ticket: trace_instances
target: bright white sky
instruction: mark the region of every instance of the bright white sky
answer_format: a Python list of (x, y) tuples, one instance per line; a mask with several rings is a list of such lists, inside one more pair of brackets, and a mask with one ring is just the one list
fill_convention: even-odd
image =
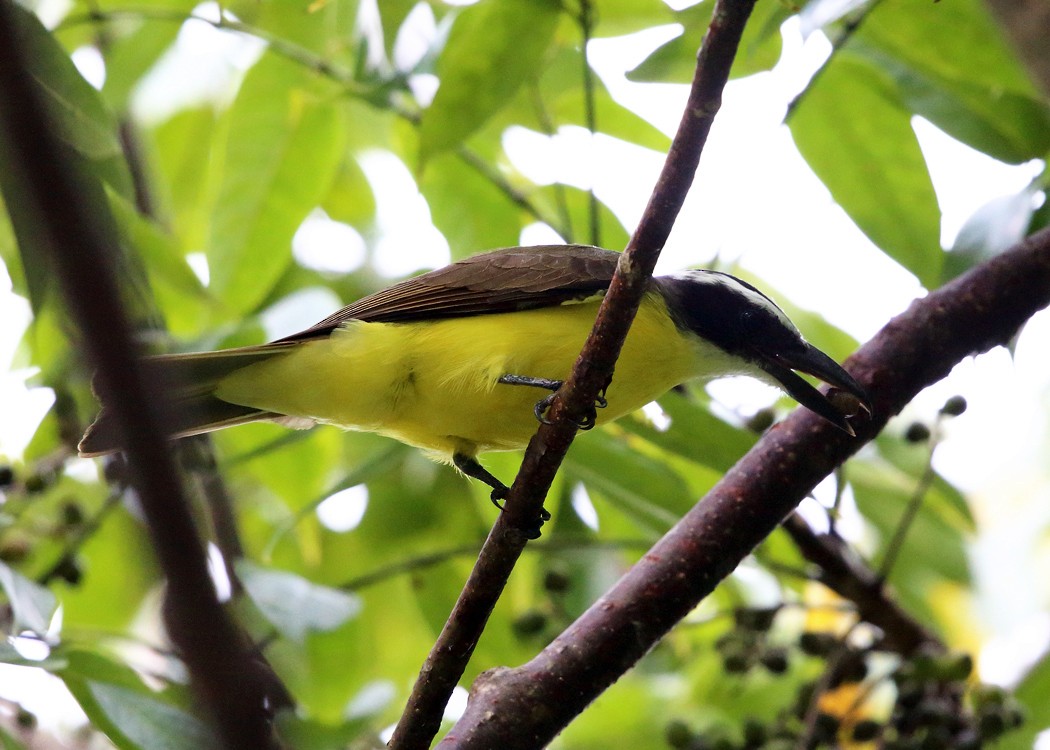
[[(716, 256), (738, 260), (792, 301), (819, 313), (863, 342), (923, 291), (913, 277), (881, 253), (853, 226), (798, 155), (782, 119), (786, 105), (828, 53), (828, 43), (817, 33), (804, 42), (794, 23), (785, 26), (785, 57), (775, 71), (731, 83), (705, 153), (697, 181), (660, 263), (663, 271), (709, 263)], [(973, 624), (988, 642), (980, 664), (985, 678), (1008, 682), (1050, 636), (1050, 580), (1037, 581), (1031, 571), (1048, 569), (1039, 541), (1050, 520), (1050, 474), (1045, 461), (1050, 419), (1050, 313), (1036, 316), (1019, 339), (1014, 360), (1002, 349), (963, 363), (944, 381), (919, 396), (907, 414), (929, 421), (949, 395), (963, 394), (970, 409), (947, 427), (951, 438), (937, 453), (937, 469), (974, 495), (983, 531), (972, 547), (979, 579), (980, 609)], [(569, 127), (552, 139), (521, 129), (506, 134), (506, 150), (517, 167), (538, 182), (562, 181), (582, 187), (591, 185), (630, 228), (640, 215), (661, 164), (663, 155)], [(949, 245), (967, 217), (988, 200), (1017, 193), (1038, 173), (1040, 165), (1005, 166), (954, 141), (921, 120), (914, 124), (926, 154), (943, 212), (942, 242)], [(393, 276), (448, 262), (448, 247), (436, 231), (404, 165), (388, 154), (371, 154), (362, 163), (376, 193), (379, 225), (390, 231), (384, 242), (398, 249), (386, 256), (399, 262), (379, 269)], [(628, 83), (622, 76), (675, 31), (669, 26), (622, 40), (597, 40), (590, 49), (591, 59), (615, 97), (672, 135), (685, 99), (685, 86), (645, 86)], [(162, 66), (177, 71), (186, 98), (218, 97), (216, 69), (235, 72), (260, 54), (257, 44), (196, 24), (182, 33), (179, 52)], [(49, 391), (25, 387), (29, 371), (4, 367), (0, 379), (0, 456), (18, 456), (51, 402)], [(312, 222), (296, 239), (296, 256), (319, 265), (337, 264), (348, 272), (346, 248), (353, 245), (358, 264), (364, 258), (360, 237), (350, 228), (321, 220)], [(6, 273), (0, 277), (0, 367), (11, 361), (29, 316), (26, 302), (12, 295)], [(304, 295), (297, 306), (284, 305), (267, 318), (268, 327), (286, 333), (325, 317), (337, 303), (325, 295)], [(765, 386), (736, 384), (713, 391), (731, 407), (749, 411), (773, 400)], [(181, 97), (171, 91), (171, 75), (158, 75), (139, 95), (138, 106), (155, 116), (160, 102), (169, 107)], [(103, 74), (96, 56), (86, 52), (76, 58), (91, 81)], [(523, 233), (522, 244), (556, 240), (547, 229), (532, 227)], [(420, 256), (405, 261), (405, 247), (420, 247)], [(998, 585), (1007, 570), (1017, 585)], [(1017, 571), (1029, 571), (1030, 581), (1016, 581)], [(419, 30), (424, 37), (430, 30), (424, 17)], [(334, 261), (333, 246), (341, 248), (341, 260)]]

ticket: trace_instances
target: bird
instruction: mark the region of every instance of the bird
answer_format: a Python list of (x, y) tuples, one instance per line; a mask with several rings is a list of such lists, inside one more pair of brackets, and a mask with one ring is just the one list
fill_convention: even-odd
[[(569, 244), (504, 248), (476, 255), (369, 294), (303, 331), (263, 344), (216, 351), (154, 355), (141, 360), (148, 378), (165, 390), (170, 401), (170, 438), (181, 438), (266, 419), (298, 428), (318, 423), (383, 434), (415, 447), (489, 486), (494, 503), (505, 497), (509, 488), (478, 462), (479, 453), (525, 448), (551, 397), (567, 377), (591, 329), (620, 257), (618, 252), (586, 245)], [(651, 278), (617, 361), (614, 376), (581, 427), (606, 424), (635, 411), (683, 382), (747, 374), (776, 386), (832, 424), (853, 436), (850, 418), (871, 410), (868, 394), (837, 362), (807, 342), (779, 306), (754, 286), (725, 272), (697, 269)], [(121, 436), (104, 404), (78, 445), (80, 456), (94, 457), (122, 450)], [(795, 372), (813, 376), (833, 388), (826, 396)]]

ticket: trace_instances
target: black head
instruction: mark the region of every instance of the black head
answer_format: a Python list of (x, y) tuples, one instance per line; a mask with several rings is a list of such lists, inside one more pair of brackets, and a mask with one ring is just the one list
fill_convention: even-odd
[(844, 414), (821, 393), (793, 371), (797, 370), (813, 376), (854, 396), (861, 409), (870, 413), (870, 402), (864, 389), (832, 359), (804, 340), (799, 331), (780, 308), (764, 294), (753, 286), (728, 274), (705, 270), (696, 270), (654, 279), (664, 297), (671, 314), (680, 329), (689, 331), (729, 354), (759, 368), (770, 376), (798, 402), (847, 432), (854, 434)]

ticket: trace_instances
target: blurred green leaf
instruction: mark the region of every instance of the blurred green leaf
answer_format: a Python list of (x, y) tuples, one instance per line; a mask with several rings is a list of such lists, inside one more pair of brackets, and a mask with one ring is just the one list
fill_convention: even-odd
[(200, 750), (218, 747), (218, 741), (202, 721), (190, 712), (190, 699), (186, 691), (174, 687), (158, 692), (148, 689), (131, 668), (102, 653), (78, 648), (63, 648), (60, 653), (68, 660), (68, 666), (58, 673), (91, 721), (93, 726), (101, 731), (121, 750)]
[(347, 0), (312, 2), (259, 2), (255, 0), (232, 0), (223, 6), (237, 18), (253, 26), (275, 35), (283, 43), (290, 43), (323, 56), (326, 62), (331, 62), (333, 58), (343, 60), (354, 53), (355, 25), (359, 4), (357, 0)]
[(733, 426), (715, 417), (707, 408), (673, 391), (661, 397), (657, 402), (671, 421), (668, 429), (658, 429), (646, 419), (636, 416), (622, 420), (618, 423), (625, 429), (644, 438), (655, 445), (698, 464), (709, 467), (720, 473), (728, 471), (757, 440), (757, 436), (741, 428)]
[(26, 745), (2, 727), (0, 727), (0, 747), (3, 750), (28, 750)]
[(354, 746), (354, 741), (362, 735), (367, 723), (361, 719), (342, 722), (334, 726), (323, 724), (317, 720), (296, 715), (293, 711), (281, 711), (276, 718), (279, 734), (286, 746), (298, 750), (342, 750)]
[[(102, 96), (113, 110), (119, 113), (127, 111), (132, 91), (175, 41), (181, 28), (180, 24), (175, 23), (143, 21), (131, 33), (110, 35), (104, 50), (106, 70), (105, 80), (102, 89)], [(187, 2), (188, 8), (193, 6)]]
[(582, 482), (590, 489), (600, 492), (606, 499), (634, 517), (646, 527), (666, 531), (692, 506), (695, 499), (682, 479), (664, 461), (641, 450), (628, 439), (618, 438), (606, 430), (600, 430), (576, 440), (564, 463), (565, 469), (570, 477)]
[(23, 656), (8, 638), (0, 642), (0, 663), (9, 665), (56, 671), (65, 667), (67, 663), (64, 659), (52, 655), (44, 659), (30, 659)]
[(104, 712), (119, 732), (120, 739), (109, 736), (121, 748), (147, 748), (151, 750), (202, 750), (206, 748), (218, 748), (220, 744), (209, 728), (201, 720), (184, 710), (138, 691), (107, 683), (89, 682), (87, 686), (100, 711)]
[[(446, 152), (431, 159), (420, 180), (420, 190), (427, 199), (435, 226), (442, 231), (456, 257), (466, 256), (485, 249), (513, 246), (518, 243), (524, 216), (523, 209), (516, 205), (508, 194), (457, 155)], [(511, 187), (508, 177), (507, 186)]]
[(268, 620), (285, 636), (300, 643), (309, 632), (333, 630), (358, 614), (361, 605), (355, 596), (342, 591), (318, 585), (292, 573), (264, 568), (244, 559), (236, 562), (236, 570), (250, 598)]
[(1002, 252), (1019, 241), (1030, 232), (1031, 220), (1034, 214), (1037, 194), (1033, 189), (1026, 189), (1018, 193), (997, 198), (983, 205), (966, 220), (946, 258), (944, 270), (944, 283)]
[(424, 111), (420, 124), (420, 151), (424, 161), (463, 142), (497, 111), (508, 103), (521, 84), (540, 75), (544, 55), (553, 37), (560, 15), (560, 4), (554, 0), (484, 0), (463, 10), (453, 24), (447, 43), (436, 65), (440, 86), (430, 106)]
[(148, 153), (156, 176), (154, 182), (157, 198), (159, 219), (167, 224), (171, 233), (179, 239), (183, 252), (202, 249), (207, 241), (215, 193), (221, 178), (221, 142), (229, 116), (221, 120), (212, 106), (203, 106), (182, 111), (145, 132)]
[(37, 86), (52, 119), (57, 136), (89, 165), (91, 173), (104, 180), (113, 188), (128, 197), (132, 196), (131, 178), (123, 159), (123, 152), (117, 136), (116, 120), (104, 104), (98, 91), (85, 81), (66, 53), (33, 13), (15, 4), (12, 13), (18, 27), (16, 31), (23, 45), (33, 53), (28, 56), (28, 72)]
[(600, 0), (591, 3), (595, 24), (593, 31), (593, 37), (612, 37), (631, 33), (654, 26), (666, 24), (674, 20), (673, 11), (661, 0)]
[[(715, 2), (707, 0), (677, 12), (676, 17), (684, 28), (683, 33), (663, 44), (627, 74), (627, 79), (639, 82), (691, 83), (697, 67), (697, 55), (710, 22)], [(782, 43), (779, 27), (793, 12), (781, 2), (764, 2), (756, 5), (740, 43), (731, 72), (732, 79), (770, 70), (780, 58)]]
[[(946, 581), (967, 585), (972, 581), (966, 549), (964, 533), (952, 519), (939, 511), (947, 506), (936, 498), (934, 489), (928, 492), (898, 554), (889, 578), (900, 596), (903, 605), (930, 623), (935, 621), (934, 613), (930, 608), (930, 592), (939, 583)], [(849, 480), (861, 513), (878, 531), (882, 546), (880, 556), (885, 555), (885, 545), (892, 539), (918, 483), (914, 478), (879, 462), (856, 460), (850, 463)]]
[(375, 199), (372, 189), (364, 173), (356, 159), (347, 154), (341, 163), (323, 200), (321, 205), (330, 218), (347, 224), (360, 230), (368, 225), (374, 219), (376, 206)]
[(265, 56), (248, 75), (235, 102), (230, 117), (222, 177), (214, 205), (215, 212), (208, 247), (212, 291), (234, 310), (244, 314), (255, 309), (291, 261), (291, 240), (300, 223), (323, 198), (343, 156), (345, 123), (338, 105), (319, 98), (318, 92), (312, 89), (307, 71), (277, 56)]
[(0, 585), (7, 597), (13, 616), (12, 628), (16, 631), (28, 630), (39, 636), (45, 635), (48, 631), (51, 620), (57, 608), (57, 599), (50, 590), (33, 582), (13, 569), (4, 562), (0, 562)]
[(916, 276), (925, 287), (934, 288), (939, 282), (943, 256), (939, 241), (940, 213), (936, 195), (907, 111), (892, 80), (883, 71), (845, 51), (840, 51), (808, 88), (787, 121), (798, 149), (841, 207), (872, 241)]
[(996, 750), (1029, 750), (1034, 747), (1037, 736), (1050, 728), (1050, 702), (1046, 699), (1050, 692), (1050, 652), (1045, 652), (1027, 672), (1015, 689), (1013, 695), (1023, 705), (1025, 713), (1023, 725), (996, 742)]

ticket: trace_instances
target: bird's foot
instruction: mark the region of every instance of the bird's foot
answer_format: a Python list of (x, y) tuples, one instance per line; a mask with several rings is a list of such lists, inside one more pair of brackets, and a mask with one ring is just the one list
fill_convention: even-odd
[[(546, 412), (552, 404), (557, 392), (563, 385), (564, 381), (509, 374), (500, 377), (498, 382), (502, 384), (521, 385), (543, 388), (553, 392), (536, 403), (533, 410), (537, 420), (544, 424), (552, 424), (546, 416)], [(590, 430), (595, 426), (597, 418), (597, 409), (606, 407), (608, 403), (605, 395), (608, 384), (601, 389), (594, 403), (577, 423), (577, 428), (581, 430)]]

